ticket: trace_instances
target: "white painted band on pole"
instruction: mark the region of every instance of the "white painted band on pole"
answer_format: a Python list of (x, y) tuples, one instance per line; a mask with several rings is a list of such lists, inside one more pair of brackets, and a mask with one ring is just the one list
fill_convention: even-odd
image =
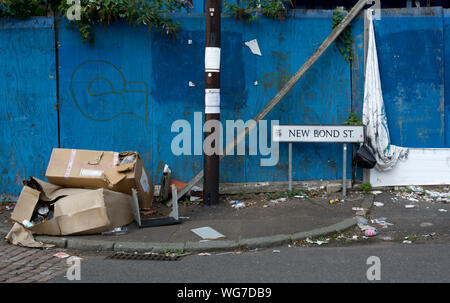
[(221, 49), (218, 47), (206, 47), (205, 50), (205, 71), (208, 72), (220, 71), (220, 55)]
[(205, 114), (220, 114), (220, 106), (205, 106)]

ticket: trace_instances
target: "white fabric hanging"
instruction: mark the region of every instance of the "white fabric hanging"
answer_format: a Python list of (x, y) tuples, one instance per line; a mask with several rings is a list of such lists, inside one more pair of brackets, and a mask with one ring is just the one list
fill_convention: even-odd
[(369, 28), (369, 38), (367, 58), (365, 74), (363, 111), (363, 123), (366, 127), (366, 134), (369, 146), (372, 150), (377, 162), (375, 168), (380, 171), (386, 171), (392, 169), (396, 164), (399, 159), (406, 159), (408, 155), (408, 149), (390, 144), (390, 138), (383, 98), (379, 70), (375, 39), (372, 16), (372, 10), (368, 10)]

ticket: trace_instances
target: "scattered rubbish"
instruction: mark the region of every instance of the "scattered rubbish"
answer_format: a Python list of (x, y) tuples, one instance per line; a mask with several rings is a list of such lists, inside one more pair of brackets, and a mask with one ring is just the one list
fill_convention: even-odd
[(378, 233), (379, 232), (375, 229), (369, 229), (365, 230), (365, 236), (370, 237), (376, 236)]
[(384, 193), (381, 191), (372, 191), (371, 193), (374, 195), (378, 195)]
[(209, 253), (203, 252), (198, 254), (200, 256), (211, 256), (211, 254)]
[(245, 42), (245, 45), (249, 47), (252, 53), (256, 55), (262, 56), (262, 54), (259, 47), (258, 43), (256, 39), (255, 39)]
[(367, 224), (368, 222), (368, 220), (366, 218), (362, 217), (357, 217), (357, 220), (358, 224)]
[(193, 202), (194, 202), (201, 199), (201, 197), (194, 196), (190, 196), (190, 201)]
[(190, 218), (191, 217), (181, 216), (178, 218), (184, 220), (189, 220)]
[(177, 180), (171, 178), (170, 183), (171, 185), (175, 185), (175, 186), (177, 190), (177, 191), (181, 191), (187, 184), (187, 183)]
[(413, 205), (409, 204), (411, 205), (405, 205), (405, 208), (414, 208), (417, 206)]
[(149, 211), (147, 215), (143, 215), (139, 208), (137, 193), (133, 188), (132, 192), (132, 197), (133, 203), (132, 203), (134, 219), (139, 227), (150, 227), (170, 225), (177, 224), (181, 223), (178, 216), (178, 202), (177, 191), (175, 185), (171, 185), (172, 193), (172, 199), (171, 203), (172, 211), (167, 215), (166, 213), (159, 211)]
[(353, 240), (357, 240), (358, 238), (358, 236), (357, 235), (353, 235), (352, 238)]
[(55, 254), (52, 256), (62, 259), (70, 257), (70, 255), (64, 252), (60, 252)]
[(233, 201), (229, 202), (233, 205), (230, 206), (237, 209), (246, 207), (245, 203), (244, 203), (241, 201)]
[(409, 240), (405, 240), (401, 243), (407, 244), (411, 244), (413, 242)]
[(359, 224), (358, 223), (358, 227), (363, 231), (370, 230), (375, 230), (375, 228), (369, 225)]
[(374, 205), (378, 207), (380, 207), (384, 206), (384, 203), (380, 202), (373, 202)]
[(434, 201), (441, 202), (450, 203), (450, 192), (447, 187), (443, 189), (448, 192), (441, 192), (429, 190), (426, 190), (421, 187), (409, 186), (406, 190), (399, 187), (395, 187), (395, 193), (396, 197), (414, 202), (425, 201), (431, 202)]
[(29, 228), (33, 227), (33, 223), (31, 223), (31, 222), (27, 220), (23, 220), (22, 223), (24, 227)]
[(387, 222), (386, 223), (386, 218), (383, 217), (381, 218), (371, 220), (372, 223), (375, 223), (383, 227), (384, 228), (386, 228), (391, 225), (395, 225), (394, 224)]
[(425, 238), (431, 237), (434, 237), (436, 234), (436, 232), (434, 232), (429, 234), (423, 235)]
[(358, 207), (352, 207), (352, 210), (357, 212), (355, 214), (358, 216), (365, 216), (368, 210), (364, 208)]
[(293, 197), (297, 198), (301, 198), (302, 199), (306, 197), (302, 195), (296, 195)]
[(274, 206), (280, 203), (281, 202), (286, 202), (287, 200), (287, 198), (279, 198), (275, 200), (270, 200), (268, 204), (266, 205), (270, 206)]
[(249, 252), (256, 252), (264, 250), (264, 248), (256, 248), (249, 250)]
[(327, 244), (329, 240), (328, 238), (325, 240), (324, 241), (318, 240), (315, 241), (310, 239), (311, 238), (306, 238), (306, 240), (305, 240), (307, 243), (320, 245), (325, 244)]
[(447, 212), (447, 210), (445, 209), (438, 209), (439, 212)]
[(429, 227), (433, 226), (433, 224), (428, 222), (424, 222), (420, 224), (420, 227)]
[(387, 236), (380, 238), (385, 241), (392, 241), (393, 239), (391, 237)]
[(202, 238), (208, 240), (214, 240), (225, 237), (224, 235), (218, 232), (210, 227), (200, 227), (202, 228), (191, 229), (192, 233), (193, 232)]
[(146, 216), (151, 215), (155, 215), (153, 214), (159, 213), (155, 210), (140, 210), (140, 214)]
[(102, 232), (102, 235), (121, 235), (126, 234), (128, 230), (127, 227), (117, 227), (112, 230), (104, 232)]
[(168, 201), (170, 196), (171, 190), (171, 171), (167, 164), (165, 164), (163, 171), (163, 173), (161, 179), (160, 193), (159, 197), (159, 201), (162, 202)]
[(280, 250), (273, 250), (273, 253), (280, 253)]
[(330, 205), (331, 204), (335, 204), (340, 202), (340, 200), (336, 198), (336, 199), (329, 200)]

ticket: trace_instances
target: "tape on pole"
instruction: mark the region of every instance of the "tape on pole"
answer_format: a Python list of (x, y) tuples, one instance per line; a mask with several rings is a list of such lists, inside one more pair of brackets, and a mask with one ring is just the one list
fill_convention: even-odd
[(220, 113), (220, 89), (205, 89), (205, 113)]
[(221, 49), (218, 47), (206, 47), (205, 50), (205, 72), (219, 72), (220, 70), (220, 55)]

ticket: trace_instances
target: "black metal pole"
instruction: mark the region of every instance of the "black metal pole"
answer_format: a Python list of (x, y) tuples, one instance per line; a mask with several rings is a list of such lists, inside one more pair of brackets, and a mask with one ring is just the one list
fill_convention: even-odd
[(213, 205), (218, 203), (219, 199), (219, 156), (220, 124), (220, 56), (221, 34), (221, 0), (206, 0), (205, 13), (205, 30), (206, 34), (205, 47), (205, 77), (206, 81), (205, 90), (205, 125), (210, 124), (211, 128), (204, 131), (205, 143), (207, 143), (206, 138), (214, 133), (214, 145), (204, 144), (204, 180), (203, 184), (204, 196), (204, 202), (208, 205)]

